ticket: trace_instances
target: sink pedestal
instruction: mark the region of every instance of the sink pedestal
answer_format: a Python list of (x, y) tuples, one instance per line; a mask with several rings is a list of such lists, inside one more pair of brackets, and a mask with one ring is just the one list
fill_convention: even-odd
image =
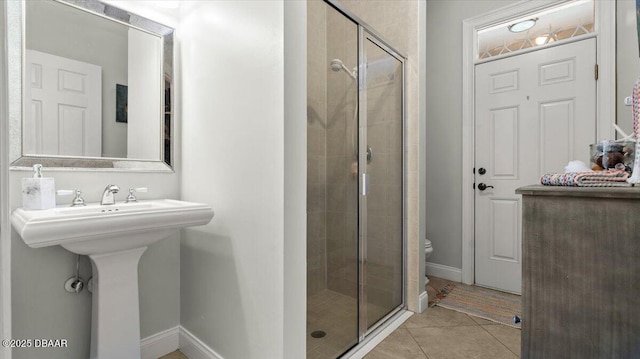
[(105, 359), (116, 358), (141, 359), (138, 284), (138, 267), (139, 259), (148, 247), (143, 247), (116, 252), (89, 255), (93, 269), (92, 327), (90, 359)]
[(155, 200), (141, 200), (135, 203), (122, 203), (106, 206), (92, 202), (83, 207), (58, 207), (46, 210), (31, 211), (20, 208), (14, 210), (11, 217), (13, 227), (29, 247), (38, 248), (59, 245), (73, 253), (89, 256), (92, 262), (94, 283), (92, 306), (91, 359), (141, 359), (138, 283), (138, 262), (148, 245), (171, 236), (177, 229), (208, 224), (214, 215), (210, 205), (169, 199)]

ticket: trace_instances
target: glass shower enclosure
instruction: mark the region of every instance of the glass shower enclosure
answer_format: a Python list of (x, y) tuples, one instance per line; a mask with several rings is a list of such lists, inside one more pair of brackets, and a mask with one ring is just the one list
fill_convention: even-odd
[(404, 57), (372, 29), (335, 1), (308, 1), (308, 45), (307, 188), (307, 358), (336, 358), (366, 340), (368, 335), (405, 306), (404, 171)]

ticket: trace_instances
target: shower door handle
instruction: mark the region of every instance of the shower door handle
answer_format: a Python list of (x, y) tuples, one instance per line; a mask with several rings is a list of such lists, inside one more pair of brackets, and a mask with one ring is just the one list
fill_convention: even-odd
[(371, 162), (373, 158), (373, 151), (371, 146), (368, 146), (367, 149), (367, 156), (366, 154), (367, 159), (367, 163), (371, 163)]
[(368, 192), (368, 181), (369, 179), (367, 174), (365, 173), (363, 174), (362, 175), (362, 196), (366, 196)]

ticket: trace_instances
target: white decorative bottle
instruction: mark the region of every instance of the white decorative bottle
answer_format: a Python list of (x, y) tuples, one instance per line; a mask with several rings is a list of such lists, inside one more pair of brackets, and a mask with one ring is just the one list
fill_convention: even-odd
[(23, 208), (31, 210), (41, 210), (53, 208), (56, 204), (54, 178), (43, 178), (42, 173), (42, 164), (35, 164), (33, 167), (34, 173), (32, 178), (23, 178), (22, 181)]

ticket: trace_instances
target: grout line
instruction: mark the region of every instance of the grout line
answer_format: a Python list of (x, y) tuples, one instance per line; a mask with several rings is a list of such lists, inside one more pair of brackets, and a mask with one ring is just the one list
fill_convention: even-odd
[(411, 332), (407, 327), (406, 329), (410, 336), (414, 341), (417, 345), (419, 349), (420, 349), (427, 359), (431, 359), (430, 358), (427, 354), (422, 347), (415, 338)]
[[(508, 350), (508, 351), (513, 353), (518, 358), (520, 358), (520, 354), (514, 352), (504, 343), (498, 338), (485, 328), (484, 329), (484, 325), (480, 325), (480, 327), (484, 330), (491, 336), (495, 339)], [(496, 324), (499, 325), (503, 325), (503, 326), (511, 328), (511, 327), (501, 324)], [(513, 329), (515, 329), (514, 327)]]

